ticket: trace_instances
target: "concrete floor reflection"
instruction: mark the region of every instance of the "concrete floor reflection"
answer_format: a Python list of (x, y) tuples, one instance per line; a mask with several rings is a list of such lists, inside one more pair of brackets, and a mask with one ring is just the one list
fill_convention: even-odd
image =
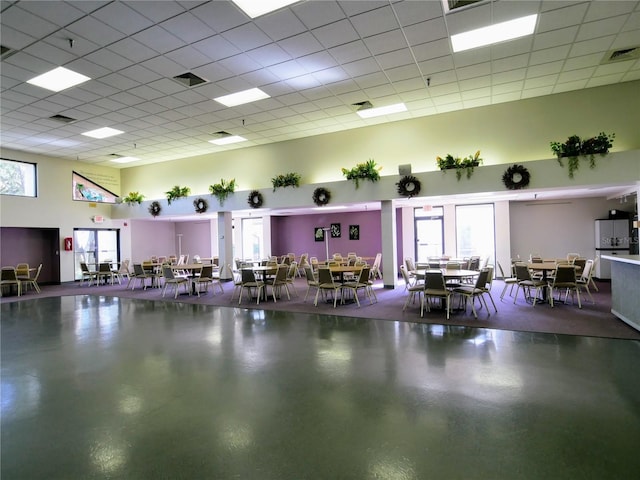
[(99, 478), (334, 479), (516, 478), (633, 478), (640, 468), (636, 451), (640, 430), (640, 349), (639, 342), (361, 319), (91, 296), (70, 296), (1, 304), (2, 388), (2, 479)]

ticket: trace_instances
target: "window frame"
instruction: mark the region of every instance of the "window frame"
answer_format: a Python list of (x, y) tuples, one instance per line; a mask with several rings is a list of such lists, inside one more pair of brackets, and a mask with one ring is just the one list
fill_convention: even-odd
[(32, 198), (38, 198), (38, 164), (34, 162), (31, 162), (0, 157), (0, 162), (8, 162), (16, 164), (27, 165), (31, 165), (33, 168), (33, 195), (25, 193), (24, 194), (4, 193), (0, 193), (0, 195), (4, 195), (17, 197)]

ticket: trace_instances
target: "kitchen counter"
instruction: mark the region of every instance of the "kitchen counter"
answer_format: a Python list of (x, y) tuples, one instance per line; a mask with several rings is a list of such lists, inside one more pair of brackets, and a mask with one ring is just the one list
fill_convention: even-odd
[(612, 305), (611, 312), (625, 322), (640, 331), (640, 255), (604, 255), (601, 257), (611, 261), (611, 277)]

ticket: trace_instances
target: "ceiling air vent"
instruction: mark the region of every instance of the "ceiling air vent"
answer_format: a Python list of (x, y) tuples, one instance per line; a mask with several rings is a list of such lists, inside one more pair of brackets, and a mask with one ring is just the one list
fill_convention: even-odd
[(60, 122), (65, 123), (72, 123), (76, 121), (76, 119), (62, 115), (58, 114), (50, 117), (49, 118), (49, 119)]
[(483, 3), (488, 0), (442, 0), (443, 5), (445, 13), (453, 11), (460, 8), (467, 7), (479, 3)]
[(636, 46), (637, 47), (632, 47), (614, 50), (607, 52), (601, 64), (604, 64), (622, 61), (633, 60), (640, 58), (640, 47)]
[(10, 48), (3, 45), (0, 45), (0, 58), (5, 59), (16, 53), (16, 51)]
[(177, 81), (186, 86), (191, 87), (207, 82), (208, 81), (190, 72), (189, 72), (173, 77)]

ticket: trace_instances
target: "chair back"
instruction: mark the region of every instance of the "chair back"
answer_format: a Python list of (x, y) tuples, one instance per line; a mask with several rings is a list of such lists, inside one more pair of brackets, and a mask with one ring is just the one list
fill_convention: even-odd
[(209, 264), (207, 265), (203, 265), (200, 275), (200, 279), (211, 279), (213, 276), (213, 265)]
[(516, 263), (514, 266), (517, 280), (520, 281), (531, 280), (531, 275), (529, 270), (526, 264), (524, 263)]
[(241, 279), (242, 283), (249, 283), (256, 282), (256, 279), (254, 271), (250, 269), (242, 269), (241, 272)]
[(279, 283), (286, 282), (289, 270), (289, 266), (287, 265), (282, 265), (277, 268), (275, 276), (275, 282)]
[(593, 269), (594, 261), (593, 259), (588, 259), (585, 263), (585, 265), (582, 271), (580, 279), (583, 282), (588, 282), (592, 274)]
[(16, 274), (19, 276), (28, 277), (29, 273), (29, 264), (27, 263), (18, 263), (16, 266)]
[(361, 284), (368, 284), (369, 279), (370, 275), (370, 267), (365, 267), (361, 269), (358, 279), (358, 283)]
[(481, 270), (476, 279), (475, 288), (480, 289), (485, 289), (488, 282), (489, 274), (489, 268), (485, 268)]
[(146, 276), (146, 273), (141, 263), (134, 263), (133, 265), (134, 271), (134, 275), (137, 276)]
[(410, 277), (405, 266), (406, 265), (400, 265), (400, 268), (401, 274), (405, 283), (407, 286), (411, 285)]
[(2, 267), (1, 272), (0, 280), (3, 281), (16, 281), (17, 283), (17, 278), (16, 269), (13, 267)]
[(310, 282), (314, 282), (316, 281), (312, 268), (308, 265), (307, 265), (304, 267), (305, 275), (308, 285)]
[(497, 262), (500, 275), (502, 279), (509, 278), (507, 277), (506, 277), (502, 266), (500, 262)]
[(334, 280), (330, 270), (329, 268), (320, 268), (318, 269), (318, 273), (319, 275), (318, 280), (320, 284), (334, 284)]
[(406, 257), (408, 258), (405, 258), (405, 265), (408, 271), (415, 271), (416, 269), (414, 261), (414, 259), (410, 257)]
[(80, 262), (81, 271), (84, 273), (89, 273), (90, 271), (86, 263), (87, 262)]
[(98, 271), (102, 273), (111, 273), (111, 264), (106, 262), (102, 262), (99, 264), (99, 268)]
[(576, 279), (575, 266), (571, 265), (557, 265), (554, 279), (554, 283), (575, 283)]
[(292, 261), (287, 271), (286, 277), (290, 279), (294, 279), (296, 275), (298, 269), (298, 265), (296, 261)]
[(443, 273), (439, 270), (427, 270), (425, 273), (425, 281), (424, 288), (432, 290), (446, 290), (446, 284), (445, 279)]
[(460, 264), (459, 262), (454, 262), (448, 261), (446, 264), (446, 269), (451, 270), (459, 270), (461, 269)]
[(122, 261), (118, 270), (118, 273), (127, 274), (129, 274), (129, 259), (126, 259)]
[(164, 279), (172, 280), (176, 278), (174, 274), (173, 270), (170, 266), (166, 266), (166, 265), (162, 267), (163, 275), (166, 278)]
[(479, 270), (480, 268), (480, 257), (478, 256), (471, 256), (469, 260), (469, 270)]
[(41, 264), (40, 263), (33, 278), (33, 281), (37, 281), (39, 277), (41, 270), (43, 266), (42, 262)]

